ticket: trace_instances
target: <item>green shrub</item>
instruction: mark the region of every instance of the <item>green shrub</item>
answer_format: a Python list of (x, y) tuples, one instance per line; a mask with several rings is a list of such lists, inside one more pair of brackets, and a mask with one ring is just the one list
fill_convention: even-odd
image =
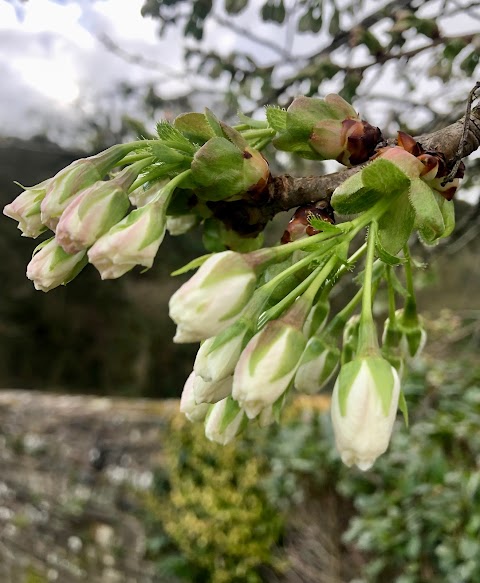
[(157, 530), (157, 537), (161, 529), (167, 537), (156, 551), (159, 569), (165, 574), (169, 571), (196, 582), (227, 583), (239, 582), (256, 583), (261, 581), (258, 571), (260, 566), (281, 567), (283, 563), (273, 548), (282, 535), (283, 518), (268, 501), (260, 483), (267, 470), (266, 458), (254, 453), (245, 440), (224, 447), (207, 441), (201, 428), (177, 418), (172, 423), (165, 454), (164, 476), (147, 498), (146, 504), (151, 513), (150, 521)]

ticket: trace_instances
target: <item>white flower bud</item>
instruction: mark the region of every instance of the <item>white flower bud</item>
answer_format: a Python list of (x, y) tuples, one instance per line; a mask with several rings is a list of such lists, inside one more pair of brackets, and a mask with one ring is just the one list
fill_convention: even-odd
[(232, 391), (233, 376), (226, 377), (217, 381), (205, 381), (201, 376), (195, 375), (194, 386), (194, 396), (196, 404), (207, 403), (215, 403), (231, 395)]
[(217, 335), (238, 319), (251, 297), (256, 285), (256, 275), (254, 270), (242, 254), (231, 251), (224, 251), (210, 257), (199, 269), (171, 298), (169, 304), (170, 317), (175, 321), (178, 327), (174, 342), (181, 343), (199, 341)]
[(208, 339), (203, 342), (199, 349), (195, 360), (194, 369), (195, 373), (200, 376), (206, 381), (217, 381), (233, 374), (243, 348), (247, 340), (249, 340), (252, 334), (250, 323), (240, 320), (216, 336)]
[(239, 403), (251, 420), (259, 415), (264, 408), (273, 404), (289, 387), (295, 374), (300, 359), (306, 344), (305, 336), (295, 327), (278, 320), (270, 321), (258, 334), (252, 338), (244, 350), (235, 369), (232, 395)]
[(36, 289), (46, 292), (60, 285), (65, 284), (72, 280), (83, 268), (86, 264), (86, 253), (82, 251), (73, 255), (67, 254), (56, 242), (54, 238), (38, 247), (27, 267), (27, 277), (32, 280)]
[(104, 235), (97, 240), (88, 252), (89, 261), (96, 267), (103, 279), (112, 279), (120, 277), (137, 265), (141, 265), (147, 268), (151, 267), (165, 233), (165, 224), (164, 205), (152, 203), (131, 212), (120, 222), (115, 225)]
[(349, 466), (355, 464), (362, 470), (368, 470), (375, 461), (388, 447), (398, 406), (400, 391), (400, 381), (396, 370), (384, 359), (380, 357), (357, 358), (342, 366), (332, 394), (331, 414), (337, 448), (344, 463)]
[(244, 427), (245, 423), (245, 415), (236, 402), (230, 396), (211, 406), (205, 424), (205, 435), (210, 440), (225, 445), (233, 440), (241, 431)]
[(89, 247), (102, 235), (124, 217), (129, 207), (128, 197), (125, 191), (109, 181), (99, 181), (91, 187), (84, 190), (72, 201), (63, 213), (56, 228), (56, 240), (67, 253), (74, 253)]
[(210, 406), (206, 403), (202, 404), (196, 404), (194, 396), (194, 386), (195, 374), (193, 371), (189, 376), (184, 386), (181, 397), (180, 404), (180, 412), (184, 413), (188, 420), (193, 422), (198, 421), (203, 421), (207, 414)]
[(40, 209), (41, 203), (45, 196), (47, 186), (51, 180), (46, 180), (34, 186), (28, 188), (9, 204), (4, 207), (3, 214), (19, 222), (18, 229), (22, 231), (22, 236), (34, 238), (38, 237), (40, 234), (46, 230), (46, 226), (41, 222), (41, 213)]

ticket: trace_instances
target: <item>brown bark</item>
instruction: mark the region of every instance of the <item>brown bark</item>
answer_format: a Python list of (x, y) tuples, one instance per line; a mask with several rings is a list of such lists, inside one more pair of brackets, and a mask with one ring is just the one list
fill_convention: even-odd
[[(364, 164), (337, 172), (320, 176), (293, 177), (288, 174), (272, 177), (265, 192), (260, 197), (256, 196), (255, 200), (213, 203), (210, 205), (216, 217), (225, 222), (228, 228), (232, 229), (246, 236), (253, 236), (262, 231), (268, 221), (272, 219), (277, 213), (295, 208), (299, 206), (324, 200), (329, 200), (334, 190), (348, 178), (363, 168)], [(458, 149), (462, 139), (465, 116), (456, 122), (438, 131), (417, 137), (416, 140), (428, 151), (443, 154), (449, 169), (454, 166)], [(462, 159), (480, 148), (480, 105), (471, 110), (469, 127), (461, 155)], [(388, 140), (388, 144), (394, 145), (397, 140)]]

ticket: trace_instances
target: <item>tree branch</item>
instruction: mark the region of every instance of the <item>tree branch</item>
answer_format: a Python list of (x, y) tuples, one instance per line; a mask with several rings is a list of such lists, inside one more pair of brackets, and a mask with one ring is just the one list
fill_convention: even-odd
[[(307, 204), (330, 199), (334, 190), (348, 178), (363, 168), (369, 162), (334, 173), (320, 176), (294, 177), (287, 174), (271, 178), (266, 190), (259, 196), (250, 199), (231, 202), (220, 201), (209, 205), (215, 216), (224, 222), (226, 226), (245, 236), (253, 236), (261, 232), (267, 223), (278, 213)], [(444, 154), (448, 169), (457, 161), (457, 151), (462, 141), (465, 121), (465, 116), (456, 122), (438, 131), (414, 138), (428, 151)], [(470, 121), (462, 152), (462, 159), (480, 148), (480, 105), (470, 111)], [(397, 141), (391, 138), (387, 145), (394, 145)]]

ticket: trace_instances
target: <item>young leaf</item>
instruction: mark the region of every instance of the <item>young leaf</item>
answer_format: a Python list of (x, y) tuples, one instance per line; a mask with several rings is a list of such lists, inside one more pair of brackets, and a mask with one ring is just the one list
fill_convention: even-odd
[(191, 270), (196, 269), (202, 265), (213, 253), (209, 253), (196, 258), (191, 261), (182, 267), (176, 270), (169, 275), (173, 276), (177, 276), (186, 273)]
[(266, 106), (266, 118), (269, 126), (278, 132), (282, 132), (286, 130), (287, 118), (287, 110), (274, 106)]

